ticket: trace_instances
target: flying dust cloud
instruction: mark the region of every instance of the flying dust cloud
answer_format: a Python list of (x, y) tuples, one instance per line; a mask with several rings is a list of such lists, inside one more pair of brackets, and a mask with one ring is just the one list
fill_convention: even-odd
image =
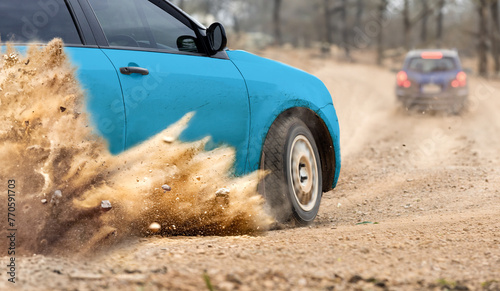
[[(229, 175), (234, 159), (234, 150), (226, 147), (204, 152), (207, 139), (192, 143), (181, 143), (176, 139), (188, 125), (192, 113), (142, 145), (116, 156), (109, 154), (105, 141), (93, 133), (84, 108), (84, 94), (75, 76), (75, 71), (64, 52), (62, 40), (55, 39), (46, 46), (31, 46), (24, 56), (7, 44), (0, 65), (0, 180), (5, 189), (0, 191), (1, 213), (7, 213), (7, 180), (16, 179), (16, 223), (19, 246), (22, 254), (60, 254), (66, 251), (88, 253), (104, 245), (110, 245), (132, 236), (147, 236), (154, 232), (164, 235), (230, 235), (258, 233), (267, 229), (272, 221), (265, 213), (263, 199), (256, 191), (260, 173), (237, 178)], [(2, 222), (0, 233), (2, 245), (7, 234), (7, 224)]]

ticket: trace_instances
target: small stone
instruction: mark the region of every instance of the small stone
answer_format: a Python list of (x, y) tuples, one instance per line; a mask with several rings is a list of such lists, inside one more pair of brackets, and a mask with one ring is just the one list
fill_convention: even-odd
[(109, 200), (104, 200), (102, 201), (101, 202), (101, 209), (106, 210), (104, 211), (108, 211), (111, 210), (112, 206)]
[(61, 112), (65, 112), (66, 110), (66, 108), (61, 106), (60, 109)]
[(216, 194), (215, 192), (216, 197), (228, 197), (230, 193), (230, 189), (224, 188), (220, 188), (222, 189), (217, 190)]
[(160, 231), (161, 229), (161, 225), (159, 223), (153, 222), (155, 223), (151, 223), (148, 228), (152, 233), (156, 233)]
[(46, 204), (47, 203), (47, 199), (42, 199), (41, 202), (42, 204)]
[(165, 192), (170, 191), (173, 189), (168, 185), (166, 184), (162, 186), (162, 188)]
[(363, 280), (363, 278), (362, 277), (358, 275), (355, 275), (351, 277), (348, 282), (352, 284), (354, 284), (358, 283), (358, 282)]
[(196, 180), (200, 181), (201, 180), (201, 176), (196, 176)]
[(103, 276), (98, 274), (88, 273), (84, 273), (74, 272), (76, 273), (69, 274), (69, 276), (71, 279), (84, 280), (99, 280), (103, 278)]
[(166, 266), (161, 267), (163, 268), (158, 268), (151, 271), (152, 273), (159, 274), (166, 274), (168, 270)]
[(307, 280), (304, 278), (302, 278), (298, 280), (298, 285), (301, 286), (306, 286), (307, 284)]
[(164, 137), (163, 140), (165, 143), (173, 143), (175, 140), (175, 138), (171, 137)]
[(142, 285), (146, 284), (143, 282), (146, 280), (147, 276), (144, 274), (119, 274), (114, 276), (115, 279), (120, 281), (129, 282), (134, 282)]
[(232, 273), (231, 273), (227, 275), (226, 276), (226, 280), (233, 283), (240, 285), (243, 284), (241, 278), (236, 275)]
[(60, 190), (56, 190), (52, 196), (51, 201), (50, 199), (50, 204), (55, 205), (57, 205), (62, 197), (62, 192)]

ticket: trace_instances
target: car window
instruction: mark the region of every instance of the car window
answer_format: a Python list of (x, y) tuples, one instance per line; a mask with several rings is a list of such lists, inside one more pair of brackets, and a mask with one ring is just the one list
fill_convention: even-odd
[(41, 42), (47, 42), (56, 37), (61, 37), (66, 44), (77, 44), (81, 46), (82, 42), (77, 29), (68, 8), (63, 0), (25, 0), (21, 1), (0, 1), (0, 37), (2, 41), (8, 41), (16, 43)]
[(415, 58), (411, 59), (408, 66), (408, 70), (411, 71), (422, 73), (440, 72), (457, 70), (457, 65), (454, 59), (449, 57), (445, 57), (440, 59), (431, 59)]
[(159, 7), (147, 0), (90, 0), (91, 5), (101, 25), (108, 42), (112, 46), (139, 48), (150, 48), (170, 51), (199, 53), (199, 42), (194, 31), (183, 23)]

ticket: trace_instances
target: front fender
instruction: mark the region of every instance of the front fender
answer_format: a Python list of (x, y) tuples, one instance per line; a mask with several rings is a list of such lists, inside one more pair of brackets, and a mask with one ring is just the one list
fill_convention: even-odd
[(339, 129), (338, 119), (333, 104), (331, 96), (324, 84), (317, 78), (305, 72), (281, 63), (259, 57), (243, 51), (229, 51), (228, 54), (231, 60), (238, 68), (245, 79), (249, 95), (250, 109), (250, 138), (247, 161), (247, 173), (259, 169), (260, 158), (263, 145), (269, 129), (278, 116), (289, 109), (299, 107), (307, 108), (313, 111), (323, 120), (329, 131), (335, 151), (336, 168), (334, 180), (332, 187), (336, 186), (341, 165), (340, 154)]

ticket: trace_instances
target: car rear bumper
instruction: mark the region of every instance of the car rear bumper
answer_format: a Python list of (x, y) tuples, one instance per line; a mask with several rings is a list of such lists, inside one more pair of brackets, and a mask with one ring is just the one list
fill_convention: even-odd
[(404, 107), (411, 109), (426, 110), (435, 110), (439, 111), (456, 110), (462, 109), (466, 102), (468, 94), (468, 89), (463, 89), (452, 92), (447, 92), (436, 94), (430, 95), (430, 94), (402, 92), (397, 90), (397, 96), (398, 100), (402, 103)]

